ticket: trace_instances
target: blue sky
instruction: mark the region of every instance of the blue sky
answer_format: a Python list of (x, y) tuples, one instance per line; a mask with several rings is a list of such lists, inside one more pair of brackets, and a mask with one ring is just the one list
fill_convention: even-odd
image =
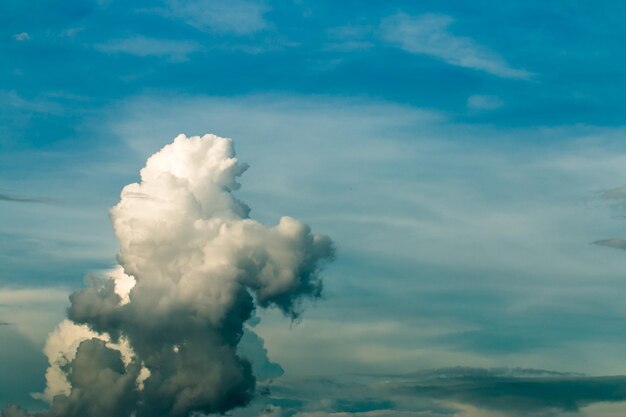
[[(286, 371), (275, 383), (276, 396), (262, 399), (241, 413), (292, 416), (358, 415), (509, 416), (519, 411), (468, 394), (437, 387), (415, 397), (402, 389), (431, 380), (425, 370), (460, 366), (468, 370), (455, 376), (470, 384), (487, 378), (496, 388), (530, 376), (516, 368), (561, 372), (532, 374), (532, 383), (557, 383), (552, 399), (538, 398), (534, 391), (512, 393), (528, 416), (613, 416), (626, 408), (622, 375), (626, 374), (624, 220), (626, 168), (625, 72), (626, 6), (623, 2), (345, 1), (177, 1), (53, 1), (0, 2), (0, 47), (4, 56), (0, 81), (0, 364), (23, 367), (0, 374), (0, 404), (15, 402), (35, 408), (45, 406), (29, 396), (44, 389), (45, 358), (40, 353), (48, 333), (64, 317), (68, 294), (83, 285), (85, 275), (114, 266), (118, 246), (107, 215), (124, 185), (136, 181), (145, 159), (179, 134), (213, 133), (234, 139), (239, 159), (250, 164), (237, 196), (252, 207), (252, 218), (274, 225), (282, 214), (292, 215), (335, 240), (338, 259), (324, 272), (325, 297), (308, 308), (301, 322), (292, 325), (276, 311), (259, 312), (262, 321), (255, 327), (272, 359)], [(611, 377), (605, 393), (562, 399), (558, 384), (592, 384), (591, 377)], [(375, 389), (383, 376), (398, 383), (390, 392)], [(336, 383), (334, 394), (323, 392), (322, 378)]]

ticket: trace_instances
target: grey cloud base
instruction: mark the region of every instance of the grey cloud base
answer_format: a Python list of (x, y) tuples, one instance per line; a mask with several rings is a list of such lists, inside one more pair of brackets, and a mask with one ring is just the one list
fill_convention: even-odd
[[(119, 267), (106, 278), (91, 277), (88, 286), (71, 294), (67, 322), (50, 335), (46, 349), (51, 365), (46, 376), (48, 387), (42, 396), (51, 401), (51, 409), (42, 415), (53, 417), (182, 417), (197, 413), (222, 413), (247, 404), (255, 394), (256, 380), (251, 362), (239, 354), (238, 346), (244, 334), (244, 326), (257, 307), (276, 307), (291, 319), (300, 316), (303, 299), (320, 297), (322, 287), (319, 271), (334, 256), (334, 245), (328, 237), (312, 234), (308, 226), (292, 218), (283, 217), (277, 226), (269, 228), (249, 218), (250, 209), (231, 194), (240, 187), (236, 180), (248, 167), (238, 163), (230, 140), (211, 135), (188, 138), (181, 135), (150, 158), (141, 173), (141, 182), (124, 187), (119, 203), (111, 210), (111, 217), (120, 246)], [(12, 406), (3, 411), (3, 417), (23, 412)], [(250, 343), (262, 348), (262, 341), (248, 337)], [(274, 366), (269, 369), (269, 375), (283, 373)]]

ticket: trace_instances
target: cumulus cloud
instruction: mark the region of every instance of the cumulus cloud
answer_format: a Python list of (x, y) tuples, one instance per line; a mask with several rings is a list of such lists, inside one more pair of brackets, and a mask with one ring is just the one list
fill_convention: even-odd
[(401, 13), (383, 19), (381, 24), (382, 38), (388, 42), (408, 52), (436, 57), (451, 65), (483, 71), (502, 78), (523, 79), (528, 79), (533, 76), (530, 72), (510, 66), (502, 57), (468, 37), (457, 36), (449, 31), (449, 27), (455, 20), (447, 15), (429, 14), (414, 16)]
[(28, 411), (16, 405), (12, 404), (8, 404), (2, 411), (2, 417), (29, 417)]
[[(313, 234), (308, 226), (293, 218), (283, 217), (275, 227), (268, 227), (249, 218), (250, 208), (231, 194), (240, 187), (237, 179), (248, 167), (237, 160), (231, 140), (211, 135), (188, 137), (180, 134), (174, 141), (149, 158), (141, 173), (141, 181), (124, 187), (118, 204), (111, 209), (111, 217), (120, 246), (119, 267), (102, 276), (88, 277), (86, 287), (71, 294), (67, 317), (49, 337), (45, 349), (50, 365), (46, 375), (47, 387), (40, 397), (52, 403), (48, 415), (62, 417), (186, 416), (196, 413), (222, 413), (248, 403), (255, 394), (255, 377), (250, 359), (244, 357), (246, 348), (239, 349), (245, 327), (255, 308), (275, 307), (291, 318), (297, 318), (302, 311), (302, 300), (321, 296), (322, 284), (319, 273), (324, 264), (334, 258), (333, 242), (326, 236)], [(248, 335), (253, 346), (262, 347), (262, 342)], [(269, 372), (280, 373), (282, 369), (269, 367)]]

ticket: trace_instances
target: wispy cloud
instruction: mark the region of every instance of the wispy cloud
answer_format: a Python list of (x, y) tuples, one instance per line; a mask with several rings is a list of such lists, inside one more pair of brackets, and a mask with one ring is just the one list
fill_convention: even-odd
[(384, 40), (395, 46), (408, 52), (432, 56), (452, 65), (486, 72), (499, 77), (528, 80), (534, 75), (526, 70), (512, 67), (504, 59), (494, 52), (470, 38), (455, 35), (449, 30), (449, 26), (454, 22), (453, 18), (445, 15), (431, 14), (412, 16), (401, 13), (383, 19), (381, 26), (381, 35)]
[[(616, 223), (604, 210), (575, 203), (592, 190), (605, 189), (618, 178), (626, 178), (623, 129), (537, 128), (503, 130), (452, 123), (441, 114), (405, 105), (354, 98), (263, 95), (231, 98), (209, 97), (142, 97), (127, 101), (110, 121), (111, 137), (120, 137), (143, 158), (184, 126), (190, 132), (213, 131), (236, 139), (239, 153), (259, 174), (241, 190), (247, 201), (255, 202), (254, 217), (275, 220), (270, 202), (279, 199), (289, 213), (310, 219), (321, 230), (332, 231), (340, 245), (337, 276), (328, 279), (329, 298), (322, 309), (312, 311), (302, 325), (290, 330), (298, 335), (280, 333), (281, 322), (264, 321), (259, 329), (275, 359), (290, 373), (404, 369), (407, 360), (419, 367), (461, 363), (476, 366), (499, 366), (513, 363), (536, 367), (571, 367), (582, 372), (622, 372), (622, 357), (608, 352), (592, 364), (583, 360), (589, 342), (608, 350), (616, 343), (625, 343), (616, 321), (610, 319), (622, 306), (615, 297), (626, 262), (618, 251), (600, 250), (587, 243), (615, 233)], [(368, 322), (367, 331), (350, 339), (359, 343), (338, 342), (335, 334), (346, 334), (363, 320)], [(405, 327), (380, 326), (391, 335), (372, 331), (375, 320), (404, 321)], [(430, 327), (459, 337), (445, 337), (421, 332)], [(311, 347), (322, 340), (329, 354), (323, 357)], [(332, 172), (332, 180), (318, 174), (322, 172)], [(587, 306), (599, 306), (591, 316)], [(275, 159), (278, 151), (289, 157)], [(344, 326), (335, 317), (345, 317)], [(561, 146), (549, 146), (557, 139)], [(576, 328), (565, 326), (574, 320)], [(534, 148), (525, 148), (533, 140)], [(563, 283), (581, 283), (573, 287)]]
[(27, 197), (0, 193), (0, 201), (20, 203), (35, 203), (48, 204), (53, 202), (53, 200), (46, 198)]
[[(626, 208), (626, 186), (617, 187), (608, 189), (598, 192), (599, 198), (608, 202), (610, 202), (611, 208), (618, 211), (621, 215)], [(616, 249), (626, 250), (626, 239), (618, 238), (607, 238), (590, 242), (594, 245), (608, 247)]]
[(296, 380), (280, 380), (275, 383), (269, 396), (259, 401), (268, 416), (293, 415), (299, 417), (389, 417), (393, 416), (414, 417), (458, 417), (485, 416), (511, 417), (520, 415), (537, 417), (594, 416), (588, 413), (590, 405), (612, 402), (617, 403), (625, 400), (626, 376), (595, 377), (530, 369), (512, 369), (508, 368), (492, 369), (458, 367), (428, 370), (410, 374), (362, 375), (342, 379), (322, 377)]
[(248, 0), (195, 0), (191, 1), (169, 0), (168, 4), (172, 15), (183, 20), (188, 24), (200, 30), (205, 30), (223, 33), (231, 33), (237, 35), (244, 35), (254, 33), (265, 29), (268, 25), (263, 15), (270, 9), (265, 4)]
[(20, 42), (29, 40), (30, 39), (30, 35), (26, 32), (23, 32), (13, 35), (13, 37), (15, 40)]
[(106, 43), (95, 45), (96, 49), (105, 53), (120, 53), (144, 57), (152, 56), (155, 57), (163, 57), (175, 62), (184, 61), (188, 58), (188, 55), (201, 49), (201, 46), (195, 42), (157, 39), (141, 36), (136, 36), (128, 38), (112, 40)]
[(474, 110), (494, 110), (502, 107), (503, 103), (501, 99), (497, 96), (483, 95), (473, 95), (468, 98), (466, 105), (469, 109)]
[(619, 249), (626, 250), (626, 240), (622, 239), (613, 238), (609, 239), (606, 239), (598, 240), (591, 243), (596, 245), (600, 246), (604, 246)]

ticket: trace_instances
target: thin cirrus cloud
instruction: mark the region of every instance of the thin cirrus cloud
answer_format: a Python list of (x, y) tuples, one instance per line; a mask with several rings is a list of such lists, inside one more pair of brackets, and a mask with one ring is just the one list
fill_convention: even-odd
[(95, 48), (101, 52), (114, 54), (118, 53), (138, 56), (143, 57), (163, 57), (175, 62), (185, 61), (191, 53), (195, 52), (201, 49), (200, 45), (194, 42), (187, 41), (167, 40), (152, 38), (141, 36), (136, 36), (128, 38), (112, 40), (106, 43), (96, 45)]
[(445, 15), (431, 14), (412, 16), (401, 13), (383, 19), (381, 26), (381, 35), (384, 40), (401, 49), (411, 53), (431, 56), (439, 59), (451, 65), (485, 72), (503, 78), (527, 80), (532, 78), (533, 74), (527, 70), (513, 67), (496, 53), (472, 39), (467, 37), (457, 36), (449, 30), (449, 26), (454, 22), (453, 18)]
[(270, 9), (262, 3), (245, 0), (224, 1), (204, 0), (185, 1), (177, 0), (168, 0), (169, 12), (173, 17), (181, 19), (186, 23), (199, 30), (238, 35), (245, 35), (254, 33), (265, 29), (268, 25), (263, 15)]
[[(615, 232), (616, 220), (602, 210), (575, 203), (593, 190), (601, 189), (626, 175), (620, 129), (592, 129), (585, 133), (570, 128), (499, 131), (488, 128), (456, 125), (438, 114), (417, 108), (366, 100), (292, 96), (253, 96), (234, 98), (206, 97), (139, 97), (127, 101), (109, 120), (110, 136), (123, 138), (129, 149), (144, 158), (182, 125), (193, 132), (211, 130), (238, 139), (237, 146), (257, 173), (242, 189), (247, 201), (253, 203), (255, 217), (269, 221), (281, 215), (271, 207), (278, 200), (286, 212), (309, 220), (318, 230), (332, 230), (341, 252), (326, 284), (329, 296), (321, 310), (311, 310), (302, 324), (283, 332), (280, 317), (264, 317), (257, 330), (287, 375), (319, 373), (405, 370), (408, 362), (413, 369), (454, 364), (477, 366), (519, 366), (567, 370), (572, 362), (580, 372), (621, 372), (624, 360), (607, 352), (598, 365), (583, 360), (589, 341), (607, 350), (626, 342), (610, 339), (619, 334), (611, 317), (620, 302), (613, 299), (616, 278), (623, 274), (620, 254), (587, 243)], [(334, 335), (360, 328), (360, 321), (368, 321), (368, 331), (353, 336), (354, 344), (338, 343)], [(543, 141), (548, 138), (562, 142), (558, 149), (547, 146), (527, 151), (521, 147), (530, 140)], [(603, 305), (602, 320), (590, 319), (584, 308), (573, 311), (570, 306)], [(447, 332), (451, 336), (416, 332), (415, 328)], [(374, 332), (371, 323), (378, 320), (387, 334)], [(319, 177), (318, 172), (333, 172), (332, 181)], [(566, 330), (563, 323), (570, 322), (576, 317), (577, 326)], [(406, 322), (406, 327), (390, 327), (388, 322)], [(324, 345), (324, 356), (311, 346)], [(423, 317), (426, 323), (415, 324), (414, 317)], [(348, 288), (359, 289), (358, 300)], [(344, 327), (337, 322), (337, 316), (347, 321)], [(567, 178), (568, 187), (562, 187), (561, 178)], [(281, 152), (290, 158), (275, 158)], [(576, 282), (574, 289), (563, 285)]]
[(484, 95), (473, 95), (468, 98), (466, 105), (471, 110), (476, 110), (480, 111), (485, 110), (495, 110), (502, 107), (503, 103), (501, 99), (496, 96)]

